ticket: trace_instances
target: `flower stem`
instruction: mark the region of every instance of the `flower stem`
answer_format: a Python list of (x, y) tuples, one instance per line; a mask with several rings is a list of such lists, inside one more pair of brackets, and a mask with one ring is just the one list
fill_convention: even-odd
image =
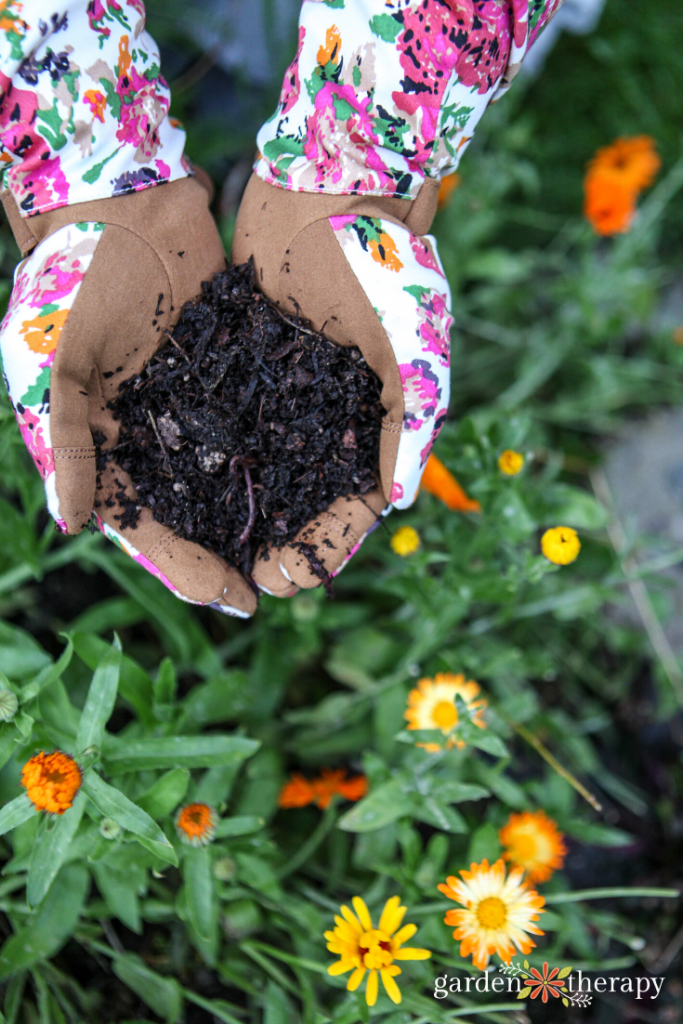
[(337, 818), (335, 805), (337, 800), (333, 797), (316, 827), (294, 856), (277, 871), (277, 878), (280, 880), (288, 876), (297, 870), (308, 860), (323, 841), (336, 822)]
[(598, 801), (574, 775), (559, 762), (540, 739), (523, 725), (508, 720), (509, 725), (536, 750), (539, 755), (564, 779), (598, 812), (602, 811), (602, 806)]
[(612, 888), (605, 888), (582, 890), (561, 893), (545, 894), (545, 900), (547, 904), (554, 904), (576, 902), (591, 899), (600, 899), (624, 897), (645, 897), (668, 898), (678, 898), (682, 895), (679, 890), (675, 889), (636, 887), (614, 887)]

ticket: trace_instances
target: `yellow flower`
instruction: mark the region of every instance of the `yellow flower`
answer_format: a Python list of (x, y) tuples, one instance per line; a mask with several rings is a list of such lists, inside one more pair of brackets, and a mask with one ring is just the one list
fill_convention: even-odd
[(440, 730), (447, 739), (443, 746), (439, 743), (417, 744), (430, 752), (456, 747), (465, 748), (465, 742), (453, 735), (459, 723), (459, 716), (456, 704), (456, 695), (463, 700), (470, 714), (472, 722), (480, 728), (487, 728), (482, 714), (487, 705), (485, 699), (477, 699), (480, 692), (480, 686), (473, 680), (466, 681), (462, 673), (446, 673), (436, 673), (435, 679), (425, 678), (419, 680), (415, 689), (411, 690), (408, 696), (408, 707), (403, 716), (408, 722), (408, 730)]
[(567, 850), (563, 842), (563, 836), (552, 819), (547, 816), (543, 810), (513, 814), (499, 832), (499, 839), (504, 848), (503, 859), (524, 870), (529, 882), (536, 884), (547, 881), (555, 871), (562, 868)]
[(192, 803), (182, 807), (176, 816), (175, 825), (177, 833), (182, 842), (194, 846), (201, 846), (210, 843), (215, 836), (216, 824), (216, 816), (213, 808), (204, 803)]
[(401, 526), (393, 535), (390, 542), (392, 548), (395, 553), (403, 557), (409, 556), (419, 549), (420, 543), (420, 536), (412, 526)]
[(559, 526), (545, 531), (541, 539), (541, 549), (544, 556), (553, 563), (559, 565), (566, 565), (572, 563), (577, 558), (581, 548), (581, 544), (575, 530), (569, 527)]
[(360, 986), (366, 973), (369, 972), (365, 994), (367, 1006), (374, 1006), (377, 1000), (379, 975), (389, 998), (396, 1004), (401, 1003), (401, 993), (394, 979), (402, 972), (395, 960), (423, 960), (432, 956), (429, 950), (417, 948), (401, 948), (402, 944), (413, 936), (417, 930), (417, 925), (409, 924), (400, 928), (406, 909), (400, 905), (400, 897), (394, 896), (386, 901), (378, 926), (374, 928), (367, 906), (359, 896), (352, 899), (355, 914), (345, 905), (341, 906), (341, 916), (335, 916), (335, 930), (324, 932), (328, 950), (341, 958), (327, 969), (332, 977), (353, 971), (346, 986), (348, 991), (355, 991)]
[(469, 871), (460, 870), (462, 880), (452, 876), (448, 876), (446, 884), (439, 884), (438, 889), (451, 900), (464, 905), (466, 909), (447, 911), (444, 920), (447, 925), (458, 925), (452, 936), (461, 942), (459, 955), (466, 957), (471, 954), (473, 965), (485, 971), (492, 953), (496, 952), (504, 963), (509, 963), (516, 948), (526, 956), (536, 944), (529, 937), (528, 933), (543, 935), (543, 931), (534, 924), (545, 903), (544, 898), (526, 884), (522, 884), (523, 868), (514, 868), (506, 878), (505, 864), (501, 858), (490, 866), (485, 858), (480, 864), (472, 863)]
[(524, 465), (524, 457), (521, 453), (508, 449), (503, 452), (498, 459), (498, 466), (501, 472), (507, 475), (512, 476), (517, 475), (522, 469)]
[(82, 775), (79, 766), (71, 756), (60, 751), (49, 754), (42, 751), (27, 761), (22, 770), (21, 783), (26, 788), (28, 797), (37, 809), (60, 815), (70, 808), (82, 782)]

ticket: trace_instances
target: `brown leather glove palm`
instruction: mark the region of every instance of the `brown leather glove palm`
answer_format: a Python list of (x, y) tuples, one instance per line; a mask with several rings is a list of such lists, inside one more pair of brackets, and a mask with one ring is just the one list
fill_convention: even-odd
[(298, 312), (339, 345), (357, 345), (383, 384), (381, 399), (386, 412), (382, 425), (377, 489), (367, 495), (337, 499), (324, 514), (317, 516), (292, 542), (257, 562), (253, 574), (259, 586), (285, 597), (292, 582), (301, 587), (315, 587), (321, 582), (300, 550), (301, 541), (315, 549), (316, 557), (328, 574), (335, 574), (353, 554), (389, 503), (403, 509), (413, 502), (434, 439), (445, 419), (449, 392), (450, 292), (428, 231), (436, 208), (438, 181), (427, 179), (415, 200), (381, 196), (299, 192), (271, 185), (252, 175), (237, 218), (232, 255), (236, 264), (253, 257), (257, 285), (286, 312)]
[(221, 240), (208, 207), (208, 192), (197, 179), (191, 177), (123, 196), (69, 206), (23, 220), (10, 193), (3, 193), (3, 202), (22, 254), (31, 254), (19, 267), (0, 341), (8, 387), (25, 441), (44, 478), (50, 510), (63, 532), (78, 533), (96, 512), (101, 529), (183, 599), (244, 617), (254, 612), (257, 598), (243, 577), (214, 554), (181, 538), (154, 520), (150, 509), (142, 508), (137, 528), (122, 525), (123, 507), (119, 498), (136, 499), (130, 478), (112, 461), (97, 475), (93, 434), (100, 431), (106, 448), (118, 443), (118, 427), (108, 406), (122, 381), (138, 373), (167, 338), (164, 332), (175, 322), (184, 303), (199, 294), (201, 283), (226, 266)]

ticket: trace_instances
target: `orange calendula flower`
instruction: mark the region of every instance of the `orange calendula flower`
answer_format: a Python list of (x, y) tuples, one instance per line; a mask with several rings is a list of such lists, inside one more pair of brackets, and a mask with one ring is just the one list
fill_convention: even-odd
[(408, 707), (403, 716), (408, 722), (408, 730), (439, 730), (446, 739), (445, 743), (423, 743), (417, 744), (431, 753), (443, 749), (449, 749), (453, 747), (465, 748), (465, 741), (457, 738), (456, 734), (459, 721), (459, 714), (456, 703), (456, 696), (460, 697), (466, 705), (472, 722), (480, 728), (487, 728), (482, 715), (488, 703), (483, 699), (478, 699), (481, 687), (473, 680), (466, 681), (462, 673), (447, 673), (437, 673), (434, 678), (423, 678), (419, 680), (415, 689), (411, 690), (408, 696)]
[(654, 140), (646, 135), (627, 138), (619, 138), (609, 145), (598, 150), (588, 167), (588, 174), (608, 172), (618, 178), (635, 193), (651, 185), (661, 166), (661, 161), (656, 151)]
[(204, 803), (198, 802), (183, 806), (176, 815), (175, 823), (176, 831), (182, 842), (196, 847), (208, 844), (214, 839), (216, 828), (216, 814), (212, 807)]
[(450, 899), (463, 905), (466, 909), (447, 911), (444, 920), (447, 925), (457, 925), (453, 937), (461, 942), (459, 955), (466, 957), (472, 954), (473, 965), (485, 971), (492, 953), (497, 953), (504, 963), (509, 963), (516, 949), (526, 956), (536, 945), (528, 934), (544, 935), (543, 931), (535, 925), (545, 903), (544, 898), (522, 881), (523, 868), (514, 868), (507, 877), (504, 861), (500, 859), (490, 866), (485, 858), (480, 864), (472, 863), (469, 870), (460, 870), (461, 879), (449, 875), (445, 884), (439, 884), (438, 889)]
[(438, 208), (442, 209), (448, 204), (450, 197), (454, 190), (458, 188), (461, 182), (461, 177), (458, 173), (454, 172), (443, 177), (440, 183), (437, 200)]
[(499, 839), (504, 849), (503, 858), (515, 866), (523, 869), (529, 882), (537, 884), (547, 881), (555, 871), (562, 868), (567, 849), (563, 841), (563, 835), (558, 829), (556, 823), (542, 810), (534, 812), (513, 813), (499, 832)]
[(619, 175), (607, 170), (588, 173), (584, 183), (584, 214), (597, 235), (608, 236), (629, 231), (635, 212), (636, 193)]
[(452, 511), (478, 512), (482, 509), (478, 501), (470, 499), (458, 481), (442, 462), (432, 453), (427, 460), (421, 483), (421, 488), (439, 499)]
[(68, 754), (58, 751), (48, 754), (42, 751), (27, 761), (22, 770), (21, 784), (26, 788), (28, 797), (37, 809), (60, 815), (70, 808), (82, 782), (82, 773), (76, 761)]
[(522, 469), (524, 465), (524, 457), (521, 453), (508, 449), (501, 454), (498, 459), (498, 466), (501, 472), (509, 476), (517, 475)]
[(294, 808), (306, 806), (315, 802), (320, 809), (328, 808), (334, 794), (353, 802), (360, 800), (367, 792), (367, 779), (363, 774), (348, 778), (345, 769), (324, 769), (319, 776), (309, 781), (299, 773), (293, 773), (290, 779), (282, 788), (278, 802), (281, 808)]
[(576, 560), (581, 548), (581, 544), (576, 531), (572, 528), (564, 526), (559, 526), (545, 531), (541, 539), (541, 549), (544, 556), (552, 563), (563, 566), (571, 563)]
[(392, 237), (385, 232), (381, 232), (379, 239), (369, 239), (368, 246), (373, 260), (393, 271), (397, 272), (404, 266), (399, 258), (396, 243)]
[(368, 972), (365, 994), (367, 1006), (375, 1006), (378, 994), (379, 976), (389, 997), (396, 1005), (401, 1002), (401, 992), (394, 978), (402, 972), (395, 961), (420, 960), (431, 958), (431, 951), (419, 948), (400, 948), (418, 931), (415, 924), (401, 925), (407, 908), (400, 905), (400, 898), (394, 895), (385, 904), (377, 928), (374, 927), (366, 903), (359, 897), (354, 897), (352, 901), (355, 914), (345, 905), (340, 906), (341, 916), (335, 916), (335, 930), (324, 932), (328, 950), (341, 958), (328, 967), (328, 974), (335, 976), (353, 971), (346, 985), (348, 991), (356, 991)]
[(317, 64), (323, 67), (330, 62), (337, 64), (339, 52), (341, 45), (341, 36), (337, 25), (333, 25), (327, 29), (326, 34), (325, 45), (319, 47), (317, 54)]

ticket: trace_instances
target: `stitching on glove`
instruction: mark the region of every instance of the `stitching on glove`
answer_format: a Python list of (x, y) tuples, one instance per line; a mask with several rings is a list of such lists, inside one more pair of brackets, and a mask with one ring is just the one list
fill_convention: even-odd
[(320, 517), (321, 525), (326, 526), (332, 531), (340, 535), (345, 542), (351, 541), (349, 549), (359, 542), (350, 525), (346, 525), (332, 513), (328, 512), (324, 512)]
[(53, 455), (54, 459), (95, 459), (95, 448), (91, 446), (87, 447), (53, 448)]
[(393, 433), (402, 433), (404, 428), (402, 424), (398, 424), (388, 421), (383, 420), (381, 425), (381, 429)]
[(166, 553), (168, 548), (180, 539), (177, 535), (170, 533), (162, 537), (148, 552), (146, 556), (150, 561), (155, 562), (156, 557)]

